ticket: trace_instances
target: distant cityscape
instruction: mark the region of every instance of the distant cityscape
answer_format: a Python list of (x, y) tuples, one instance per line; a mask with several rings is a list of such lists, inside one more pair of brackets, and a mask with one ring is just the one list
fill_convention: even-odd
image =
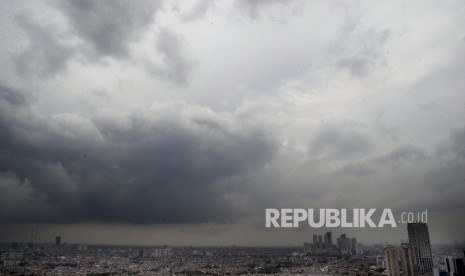
[[(465, 271), (464, 258), (465, 252), (456, 251), (455, 254), (450, 249), (450, 254), (443, 254), (442, 258), (438, 258), (434, 259), (432, 251), (427, 223), (408, 223), (407, 227), (408, 233), (408, 242), (402, 242), (400, 246), (386, 245), (384, 248), (384, 254), (376, 256), (376, 265), (370, 268), (371, 271), (376, 271), (388, 276), (458, 276), (465, 275)], [(366, 256), (366, 251), (361, 243), (357, 242), (357, 239), (348, 237), (344, 234), (337, 238), (336, 244), (333, 244), (332, 232), (326, 232), (325, 235), (313, 235), (313, 243), (305, 242), (303, 246), (304, 254), (318, 257), (339, 256), (339, 257), (354, 256)]]
[(22, 243), (16, 242), (0, 244), (0, 275), (266, 275), (270, 274), (287, 275), (338, 275), (361, 276), (465, 276), (464, 253), (465, 243), (431, 246), (427, 223), (409, 223), (407, 226), (408, 242), (402, 241), (400, 245), (384, 244), (364, 245), (355, 238), (343, 234), (334, 239), (332, 232), (327, 232), (323, 235), (314, 234), (311, 241), (304, 242), (303, 247), (242, 247), (238, 246), (220, 247), (201, 247), (139, 246), (95, 245), (81, 243), (75, 244), (64, 242), (63, 236), (56, 236), (54, 242), (40, 243)]

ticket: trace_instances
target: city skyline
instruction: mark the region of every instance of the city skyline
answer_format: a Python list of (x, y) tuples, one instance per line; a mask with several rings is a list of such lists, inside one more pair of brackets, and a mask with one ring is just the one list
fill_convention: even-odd
[(366, 0), (348, 3), (317, 1), (249, 1), (241, 0), (155, 1), (10, 1), (0, 0), (0, 242), (23, 241), (49, 241), (60, 235), (63, 242), (98, 244), (247, 245), (300, 245), (311, 235), (332, 231), (334, 239), (345, 233), (363, 243), (394, 242), (407, 239), (406, 225), (400, 222), (397, 227), (313, 229), (307, 225), (293, 229), (266, 228), (265, 209), (392, 209), (397, 223), (401, 212), (419, 213), (427, 210), (430, 241), (437, 244), (461, 242), (465, 239), (465, 110), (465, 62), (465, 4), (461, 1), (396, 1), (379, 5)]
[[(303, 241), (304, 247), (308, 247), (304, 252), (308, 249), (309, 253), (316, 249), (335, 248), (339, 250), (349, 250), (344, 253), (339, 252), (338, 254), (347, 254), (349, 255), (356, 254), (358, 243), (362, 246), (370, 246), (379, 245), (388, 247), (393, 246), (399, 247), (399, 254), (400, 258), (413, 258), (413, 256), (402, 256), (402, 248), (410, 252), (403, 254), (413, 254), (411, 250), (412, 242), (417, 239), (417, 235), (412, 229), (412, 225), (426, 225), (426, 230), (419, 231), (427, 233), (425, 238), (429, 241), (429, 235), (426, 223), (408, 223), (404, 229), (405, 238), (398, 240), (390, 241), (382, 240), (377, 240), (373, 242), (367, 242), (359, 237), (356, 232), (351, 232), (354, 236), (348, 237), (346, 229), (328, 229), (324, 231), (314, 231), (307, 233), (306, 239), (300, 241), (300, 244), (286, 244), (276, 245), (286, 247), (291, 246), (301, 246)], [(25, 239), (13, 240), (4, 240), (0, 242), (6, 244), (12, 243), (17, 244), (23, 244), (23, 247), (31, 244), (46, 245), (58, 247), (62, 244), (75, 245), (81, 244), (100, 245), (129, 246), (166, 246), (169, 244), (163, 243), (156, 243), (138, 242), (134, 243), (120, 242), (106, 242), (103, 240), (89, 242), (85, 240), (75, 240), (73, 237), (69, 238), (62, 243), (62, 232), (58, 235), (52, 237), (53, 233), (47, 231), (49, 235), (49, 238), (37, 237), (38, 225), (33, 225), (29, 237)], [(173, 246), (181, 247), (190, 246), (220, 246), (228, 247), (233, 246), (249, 246), (246, 244), (216, 244), (194, 243), (173, 243), (168, 245)], [(465, 245), (465, 240), (456, 241), (449, 243), (434, 243), (428, 242), (432, 245)], [(263, 244), (259, 245), (248, 245), (252, 247), (257, 246), (274, 246), (269, 244)], [(322, 251), (317, 254), (329, 254)], [(347, 239), (348, 247), (344, 239)], [(311, 254), (314, 254), (318, 251), (315, 251)], [(335, 238), (333, 241), (333, 235)]]

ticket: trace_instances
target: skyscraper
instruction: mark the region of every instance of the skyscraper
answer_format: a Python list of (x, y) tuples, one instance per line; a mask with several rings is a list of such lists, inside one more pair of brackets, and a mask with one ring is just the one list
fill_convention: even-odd
[(465, 259), (461, 257), (447, 256), (449, 257), (445, 257), (446, 269), (449, 275), (452, 276), (460, 276), (465, 275)]
[(332, 246), (332, 233), (330, 232), (326, 232), (325, 237), (325, 248), (328, 250), (330, 250)]
[(323, 239), (322, 235), (318, 235), (318, 248), (319, 252), (322, 252), (323, 250)]
[(358, 253), (356, 251), (357, 247), (357, 239), (353, 237), (352, 239), (351, 237), (351, 254), (354, 255)]
[(387, 246), (384, 250), (385, 255), (385, 259), (387, 276), (400, 276), (400, 269), (398, 259), (397, 249), (395, 247), (391, 246)]
[(414, 276), (414, 272), (413, 261), (412, 251), (409, 243), (402, 243), (400, 248), (402, 264), (403, 274), (405, 276)]
[(313, 250), (314, 248), (313, 254), (317, 254), (319, 253), (318, 242), (318, 235), (314, 234), (313, 237)]
[(408, 231), (409, 244), (410, 244), (412, 252), (415, 275), (433, 275), (433, 265), (431, 249), (429, 234), (428, 229), (426, 223), (408, 223), (407, 227)]
[(55, 241), (55, 247), (60, 248), (61, 246), (61, 236), (56, 236)]
[(346, 255), (350, 254), (350, 238), (347, 237), (345, 233), (340, 236), (340, 251), (342, 255)]

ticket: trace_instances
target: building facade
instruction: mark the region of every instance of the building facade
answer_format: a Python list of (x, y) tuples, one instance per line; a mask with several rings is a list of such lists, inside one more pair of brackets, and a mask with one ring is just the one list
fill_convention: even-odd
[(414, 272), (413, 261), (412, 251), (409, 243), (402, 243), (400, 249), (401, 258), (402, 262), (402, 267), (403, 275), (406, 276), (414, 276)]
[(426, 223), (408, 223), (407, 227), (408, 231), (409, 245), (410, 243), (413, 259), (413, 263), (415, 275), (433, 275), (433, 264), (431, 248), (429, 235), (428, 228)]
[(397, 250), (395, 247), (391, 246), (387, 246), (384, 250), (385, 255), (385, 259), (386, 269), (387, 276), (400, 276), (400, 270), (398, 257)]

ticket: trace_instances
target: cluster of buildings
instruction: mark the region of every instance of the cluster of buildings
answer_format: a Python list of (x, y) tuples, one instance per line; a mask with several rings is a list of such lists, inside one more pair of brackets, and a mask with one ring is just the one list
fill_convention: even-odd
[(169, 247), (165, 247), (167, 248), (161, 248), (143, 249), (139, 249), (138, 252), (138, 257), (153, 257), (170, 256), (173, 254), (172, 249)]
[(151, 275), (260, 275), (269, 274), (292, 275), (394, 276), (465, 276), (464, 256), (460, 254), (465, 248), (465, 241), (460, 245), (448, 245), (431, 247), (427, 224), (421, 223), (410, 223), (408, 227), (408, 241), (396, 246), (384, 244), (362, 245), (355, 238), (342, 234), (334, 240), (332, 232), (327, 232), (323, 235), (313, 235), (313, 242), (306, 242), (303, 247), (235, 247), (168, 247), (93, 245), (63, 243), (61, 237), (57, 236), (53, 242), (40, 244), (18, 243), (0, 244), (0, 275)]
[[(465, 253), (453, 253), (447, 254), (443, 252), (439, 255), (433, 256), (427, 223), (416, 222), (407, 224), (408, 242), (404, 242), (397, 246), (389, 245), (381, 247), (380, 251), (373, 261), (375, 265), (370, 267), (370, 274), (375, 275), (377, 274), (389, 276), (465, 276)], [(313, 235), (313, 242), (305, 242), (303, 249), (305, 256), (317, 257), (317, 260), (336, 258), (345, 258), (349, 257), (353, 260), (362, 260), (366, 263), (373, 255), (373, 251), (369, 252), (365, 250), (361, 243), (358, 243), (356, 238), (351, 238), (344, 234), (340, 235), (334, 243), (332, 232), (327, 232), (323, 235)]]
[(402, 243), (400, 248), (390, 245), (384, 249), (384, 259), (383, 263), (386, 270), (387, 276), (465, 276), (464, 256), (448, 256), (444, 257), (444, 262), (439, 261), (434, 265), (427, 223), (410, 223), (407, 225), (408, 233), (408, 243)]
[(356, 238), (352, 237), (352, 238), (346, 236), (346, 234), (343, 234), (339, 237), (337, 239), (335, 244), (333, 244), (332, 232), (327, 232), (323, 235), (313, 235), (313, 243), (307, 242), (304, 243), (304, 253), (308, 255), (352, 255), (363, 254), (363, 249), (362, 244), (358, 243)]
[[(9, 249), (0, 254), (6, 260), (0, 260), (0, 275), (262, 275), (267, 274), (294, 275), (312, 275), (329, 274), (350, 271), (358, 272), (352, 276), (369, 276), (359, 274), (364, 268), (358, 264), (348, 262), (344, 260), (339, 261), (334, 257), (323, 260), (304, 255), (298, 247), (186, 247), (168, 248), (101, 246), (91, 245), (88, 250), (84, 252), (62, 246), (59, 250), (53, 243), (43, 249), (37, 247), (31, 250), (24, 248), (13, 250)], [(359, 263), (363, 263), (362, 259)]]

